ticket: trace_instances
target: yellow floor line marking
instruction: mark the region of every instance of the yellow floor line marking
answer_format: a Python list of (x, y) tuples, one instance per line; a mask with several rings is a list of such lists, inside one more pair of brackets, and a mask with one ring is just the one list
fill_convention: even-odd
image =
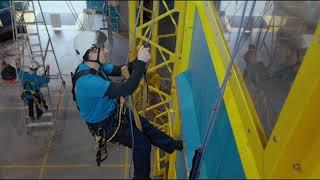
[[(39, 164), (33, 165), (24, 164), (18, 165), (14, 164), (12, 165), (0, 165), (0, 168), (84, 168), (97, 167), (97, 165), (93, 164), (54, 164), (50, 165), (48, 164), (43, 165)], [(105, 167), (120, 168), (124, 168), (129, 166), (126, 164), (101, 164), (100, 168), (101, 167)]]
[[(50, 150), (52, 149), (53, 142), (53, 138), (56, 132), (56, 127), (57, 129), (56, 125), (53, 130), (51, 132), (50, 137), (47, 148), (42, 161), (42, 167), (41, 167), (38, 179), (43, 179), (44, 175), (44, 173), (45, 167), (44, 167), (47, 163), (48, 158)], [(65, 87), (60, 87), (62, 88), (60, 94), (59, 101), (57, 105), (57, 107), (61, 107), (59, 106), (63, 104), (63, 103), (65, 92)], [(59, 116), (59, 112), (60, 108), (58, 108), (55, 116), (55, 120), (56, 122)], [(59, 103), (62, 102), (61, 104)]]
[(51, 137), (48, 144), (45, 154), (42, 161), (42, 165), (40, 171), (38, 179), (43, 179), (44, 173), (44, 172), (48, 158), (50, 149), (51, 149), (52, 145), (52, 137), (54, 136), (51, 136)]
[(125, 165), (127, 165), (125, 168), (124, 175), (124, 179), (128, 179), (128, 167), (129, 169), (128, 162), (128, 156), (129, 152), (128, 154), (129, 149), (130, 148), (126, 147), (125, 154)]

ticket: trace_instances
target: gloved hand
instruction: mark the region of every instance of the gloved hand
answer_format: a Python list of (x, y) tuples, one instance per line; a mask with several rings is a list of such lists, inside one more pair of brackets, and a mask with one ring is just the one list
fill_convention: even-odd
[(138, 60), (140, 60), (146, 63), (148, 63), (150, 60), (151, 59), (150, 48), (144, 48), (144, 46), (141, 46), (141, 47), (138, 52)]
[(129, 62), (127, 65), (130, 75), (131, 74), (134, 68), (137, 61), (136, 62), (137, 59), (134, 60)]
[(16, 65), (17, 68), (21, 68), (20, 59), (21, 58), (17, 58), (15, 61)]

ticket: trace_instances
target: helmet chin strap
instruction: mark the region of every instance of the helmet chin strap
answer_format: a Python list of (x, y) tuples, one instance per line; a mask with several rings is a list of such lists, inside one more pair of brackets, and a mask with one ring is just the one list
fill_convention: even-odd
[(96, 60), (84, 60), (84, 61), (98, 63), (100, 65), (102, 65), (99, 58), (100, 56), (100, 52), (101, 48), (98, 48), (98, 51)]
[(101, 72), (102, 62), (101, 64), (99, 57), (100, 59), (100, 52), (101, 48), (98, 48), (98, 51), (96, 60), (84, 60), (84, 62), (93, 62), (99, 64), (100, 66), (98, 72), (99, 70), (99, 74), (100, 72), (104, 78), (105, 77), (107, 79), (109, 79), (107, 75), (105, 74), (103, 70)]
[(37, 72), (38, 68), (35, 68), (29, 67), (30, 70), (34, 72)]

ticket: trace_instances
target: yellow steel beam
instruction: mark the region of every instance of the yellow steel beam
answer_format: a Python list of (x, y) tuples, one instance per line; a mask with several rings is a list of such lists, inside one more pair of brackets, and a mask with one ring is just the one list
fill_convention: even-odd
[(151, 12), (153, 11), (145, 7), (142, 8), (142, 9), (147, 12), (149, 13), (153, 13)]
[(166, 99), (170, 99), (172, 97), (170, 95), (156, 88), (151, 85), (149, 86), (150, 90), (151, 90), (161, 95), (166, 97)]
[[(166, 58), (161, 50), (159, 50), (159, 52), (164, 61), (170, 61), (166, 59), (168, 58)], [(166, 65), (167, 69), (172, 75), (172, 71), (169, 65), (167, 63)], [(171, 59), (172, 57), (173, 56), (168, 57)]]
[(177, 33), (169, 33), (171, 34), (166, 34), (160, 35), (158, 36), (159, 40), (161, 38), (163, 38), (176, 37)]
[(168, 110), (163, 112), (157, 115), (155, 118), (156, 119), (162, 116), (166, 115), (171, 112), (172, 112), (172, 109), (170, 109)]
[[(173, 72), (175, 69), (175, 63), (179, 61), (181, 53), (177, 51), (181, 51), (182, 40), (185, 11), (185, 7), (186, 1), (175, 2), (175, 7), (172, 9), (169, 8), (165, 1), (161, 1), (166, 11), (159, 16), (159, 7), (155, 12), (154, 18), (147, 22), (143, 22), (143, 12), (141, 15), (140, 20), (140, 24), (137, 28), (136, 33), (136, 39), (140, 40), (139, 46), (143, 41), (146, 42), (147, 40), (151, 46), (151, 54), (152, 58), (150, 67), (148, 70), (148, 76), (152, 77), (159, 72), (158, 71), (166, 68), (169, 72), (169, 76), (155, 78), (161, 80), (166, 80), (170, 83), (172, 83), (170, 87), (174, 89), (168, 95), (168, 89), (162, 84), (161, 86), (155, 85), (156, 86), (148, 85), (152, 92), (150, 91), (157, 96), (156, 100), (157, 102), (151, 104), (147, 104), (146, 111), (146, 115), (148, 114), (153, 116), (155, 121), (161, 121), (161, 124), (157, 124), (157, 126), (161, 126), (161, 129), (172, 135), (172, 130), (171, 125), (173, 120), (179, 120), (179, 115), (174, 110), (178, 110), (178, 107), (170, 107), (175, 102), (172, 102), (175, 95), (175, 88)], [(168, 178), (167, 167), (161, 165), (161, 162), (166, 161), (174, 164), (174, 159), (170, 158), (168, 154), (163, 155), (158, 148), (156, 150), (155, 161), (156, 167), (154, 170), (155, 175), (160, 176), (164, 178)], [(168, 16), (175, 28), (175, 33), (166, 34), (162, 35), (158, 35), (158, 22)], [(178, 50), (172, 51), (165, 47), (159, 44), (158, 40), (161, 38), (173, 37), (176, 36), (176, 46), (179, 47)], [(152, 34), (152, 38), (149, 42), (146, 36), (153, 25)], [(178, 25), (173, 17), (172, 13), (179, 13), (179, 18)], [(153, 1), (153, 8), (160, 6), (160, 1)], [(158, 51), (164, 62), (157, 61), (157, 53)], [(137, 6), (136, 4), (131, 6), (131, 11), (136, 10)], [(144, 7), (143, 10), (150, 13), (154, 11)], [(139, 93), (137, 90), (133, 96), (139, 97)], [(141, 92), (141, 86), (137, 89)], [(139, 110), (139, 114), (143, 113), (143, 111)], [(135, 99), (140, 101), (140, 97)], [(134, 21), (132, 17), (130, 21)], [(177, 32), (181, 32), (180, 36)], [(174, 68), (172, 70), (172, 64)]]
[[(171, 132), (173, 130), (172, 134), (174, 138), (179, 139), (177, 138), (181, 139), (181, 133), (180, 135), (181, 129), (181, 124), (180, 117), (178, 100), (177, 96), (176, 83), (175, 78), (177, 75), (179, 69), (179, 65), (181, 61), (181, 55), (183, 40), (184, 34), (184, 30), (187, 7), (187, 1), (175, 1), (174, 7), (176, 8), (179, 13), (178, 24), (176, 30), (177, 37), (176, 38), (176, 43), (174, 61), (174, 67), (172, 79), (172, 85), (171, 90), (173, 107), (173, 111), (177, 113), (172, 113), (173, 124), (173, 128), (169, 127)], [(168, 175), (168, 179), (175, 179), (176, 177), (176, 153), (178, 152), (174, 152), (174, 153), (170, 155), (169, 162)]]
[[(153, 8), (155, 8), (155, 10), (153, 10), (153, 13), (155, 13), (153, 17), (154, 17), (153, 21), (151, 18), (151, 22), (154, 21), (153, 23), (153, 25), (149, 25), (153, 27), (152, 32), (152, 38), (151, 40), (156, 43), (158, 44), (158, 30), (159, 24), (158, 22), (160, 21), (155, 21), (154, 20), (155, 18), (159, 16), (159, 8), (160, 10), (159, 5), (160, 5), (159, 1), (153, 1)], [(156, 63), (157, 55), (156, 47), (152, 46), (151, 49), (151, 67), (155, 66), (157, 62)]]
[[(181, 73), (187, 70), (188, 68), (190, 52), (191, 52), (191, 42), (192, 42), (190, 38), (192, 37), (194, 22), (195, 6), (194, 1), (189, 1), (185, 4), (187, 4), (186, 9), (185, 19), (185, 23), (182, 36), (183, 36), (184, 41), (180, 40), (180, 46), (183, 46), (180, 48), (177, 43), (177, 48), (183, 49), (183, 51), (180, 51), (181, 55), (181, 62), (175, 67), (176, 71), (176, 75)], [(179, 31), (182, 31), (180, 28)]]
[[(173, 13), (177, 12), (177, 10), (175, 9), (171, 9), (173, 10), (167, 11), (167, 12), (162, 14), (155, 18), (154, 17), (154, 22), (157, 22)], [(139, 29), (142, 29), (146, 27), (151, 25), (153, 22), (151, 21), (147, 21), (149, 22), (142, 24), (143, 25), (139, 26)]]
[(309, 48), (303, 60), (299, 71), (296, 77), (285, 103), (283, 107), (276, 125), (273, 131), (269, 142), (268, 142), (265, 154), (265, 159), (264, 172), (267, 178), (320, 178), (320, 171), (319, 164), (320, 158), (319, 154), (320, 150), (320, 139), (319, 122), (320, 116), (319, 112), (320, 102), (320, 74), (319, 76), (320, 63), (319, 59), (320, 55), (320, 25), (319, 23)]
[[(146, 112), (150, 111), (163, 105), (170, 102), (171, 100), (170, 99), (165, 101), (164, 101), (151, 106), (146, 108)], [(137, 112), (139, 113), (139, 115), (143, 112), (141, 111)]]
[[(151, 39), (149, 42), (151, 46), (153, 46), (161, 50), (170, 55), (171, 55), (175, 54), (166, 48), (162, 46), (157, 43), (152, 41)], [(146, 42), (148, 41), (148, 38), (140, 35), (137, 35), (136, 38), (138, 38)]]
[[(129, 17), (129, 32), (134, 32), (136, 20), (137, 1), (128, 1), (129, 11), (130, 16)], [(130, 52), (129, 58), (130, 60), (131, 61), (135, 59), (137, 54), (136, 47), (136, 43), (135, 38), (133, 41), (133, 37), (134, 38), (132, 33), (129, 33), (129, 42), (133, 43), (128, 46), (131, 47)]]
[(174, 62), (172, 61), (168, 60), (162, 63), (152, 67), (147, 70), (147, 73), (151, 73), (159, 69), (160, 68), (164, 67), (162, 66), (167, 66), (169, 64)]
[[(173, 14), (169, 14), (169, 16), (171, 20), (174, 25), (175, 29), (177, 29), (177, 24), (172, 15)], [(162, 1), (163, 4), (167, 12), (170, 11), (166, 2), (164, 1)]]

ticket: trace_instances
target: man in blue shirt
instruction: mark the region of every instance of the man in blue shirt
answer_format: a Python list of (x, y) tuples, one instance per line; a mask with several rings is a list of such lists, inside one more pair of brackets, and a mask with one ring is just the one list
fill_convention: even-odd
[(21, 68), (19, 58), (16, 62), (17, 70), (18, 77), (22, 80), (23, 88), (23, 92), (21, 96), (22, 99), (27, 102), (28, 106), (28, 114), (31, 119), (34, 119), (34, 113), (33, 108), (34, 102), (36, 105), (37, 119), (38, 119), (42, 116), (43, 112), (40, 107), (41, 105), (46, 109), (44, 110), (48, 110), (48, 107), (40, 91), (41, 87), (48, 84), (50, 79), (49, 78), (49, 73), (50, 67), (46, 65), (45, 72), (42, 76), (37, 75), (37, 71), (39, 68), (39, 63), (36, 61), (31, 61), (31, 64), (29, 68), (30, 70), (29, 72), (23, 71)]
[[(110, 142), (124, 145), (133, 149), (134, 179), (142, 179), (149, 178), (150, 170), (150, 162), (151, 144), (152, 144), (168, 153), (172, 153), (176, 150), (183, 150), (182, 142), (175, 140), (150, 124), (144, 117), (140, 117), (142, 130), (139, 130), (133, 120), (132, 122), (133, 130), (129, 122), (130, 116), (129, 110), (126, 110), (121, 123), (120, 129), (116, 130), (118, 119), (118, 103), (116, 99), (121, 96), (127, 96), (133, 93), (137, 87), (146, 69), (146, 64), (150, 59), (150, 55), (149, 48), (142, 47), (139, 51), (137, 60), (128, 64), (128, 68), (131, 73), (130, 78), (123, 82), (117, 83), (109, 80), (108, 76), (121, 76), (121, 66), (117, 66), (107, 63), (108, 59), (108, 49), (100, 43), (96, 37), (96, 42), (82, 40), (80, 46), (85, 43), (94, 45), (90, 48), (76, 48), (77, 54), (83, 56), (83, 61), (78, 67), (74, 76), (75, 78), (75, 98), (80, 111), (80, 115), (85, 121), (90, 131), (97, 136), (103, 136), (106, 140), (114, 135)], [(81, 53), (80, 49), (86, 50)], [(131, 135), (131, 129), (133, 133), (133, 138)], [(97, 35), (102, 32), (97, 31)], [(89, 36), (90, 31), (87, 35)]]

